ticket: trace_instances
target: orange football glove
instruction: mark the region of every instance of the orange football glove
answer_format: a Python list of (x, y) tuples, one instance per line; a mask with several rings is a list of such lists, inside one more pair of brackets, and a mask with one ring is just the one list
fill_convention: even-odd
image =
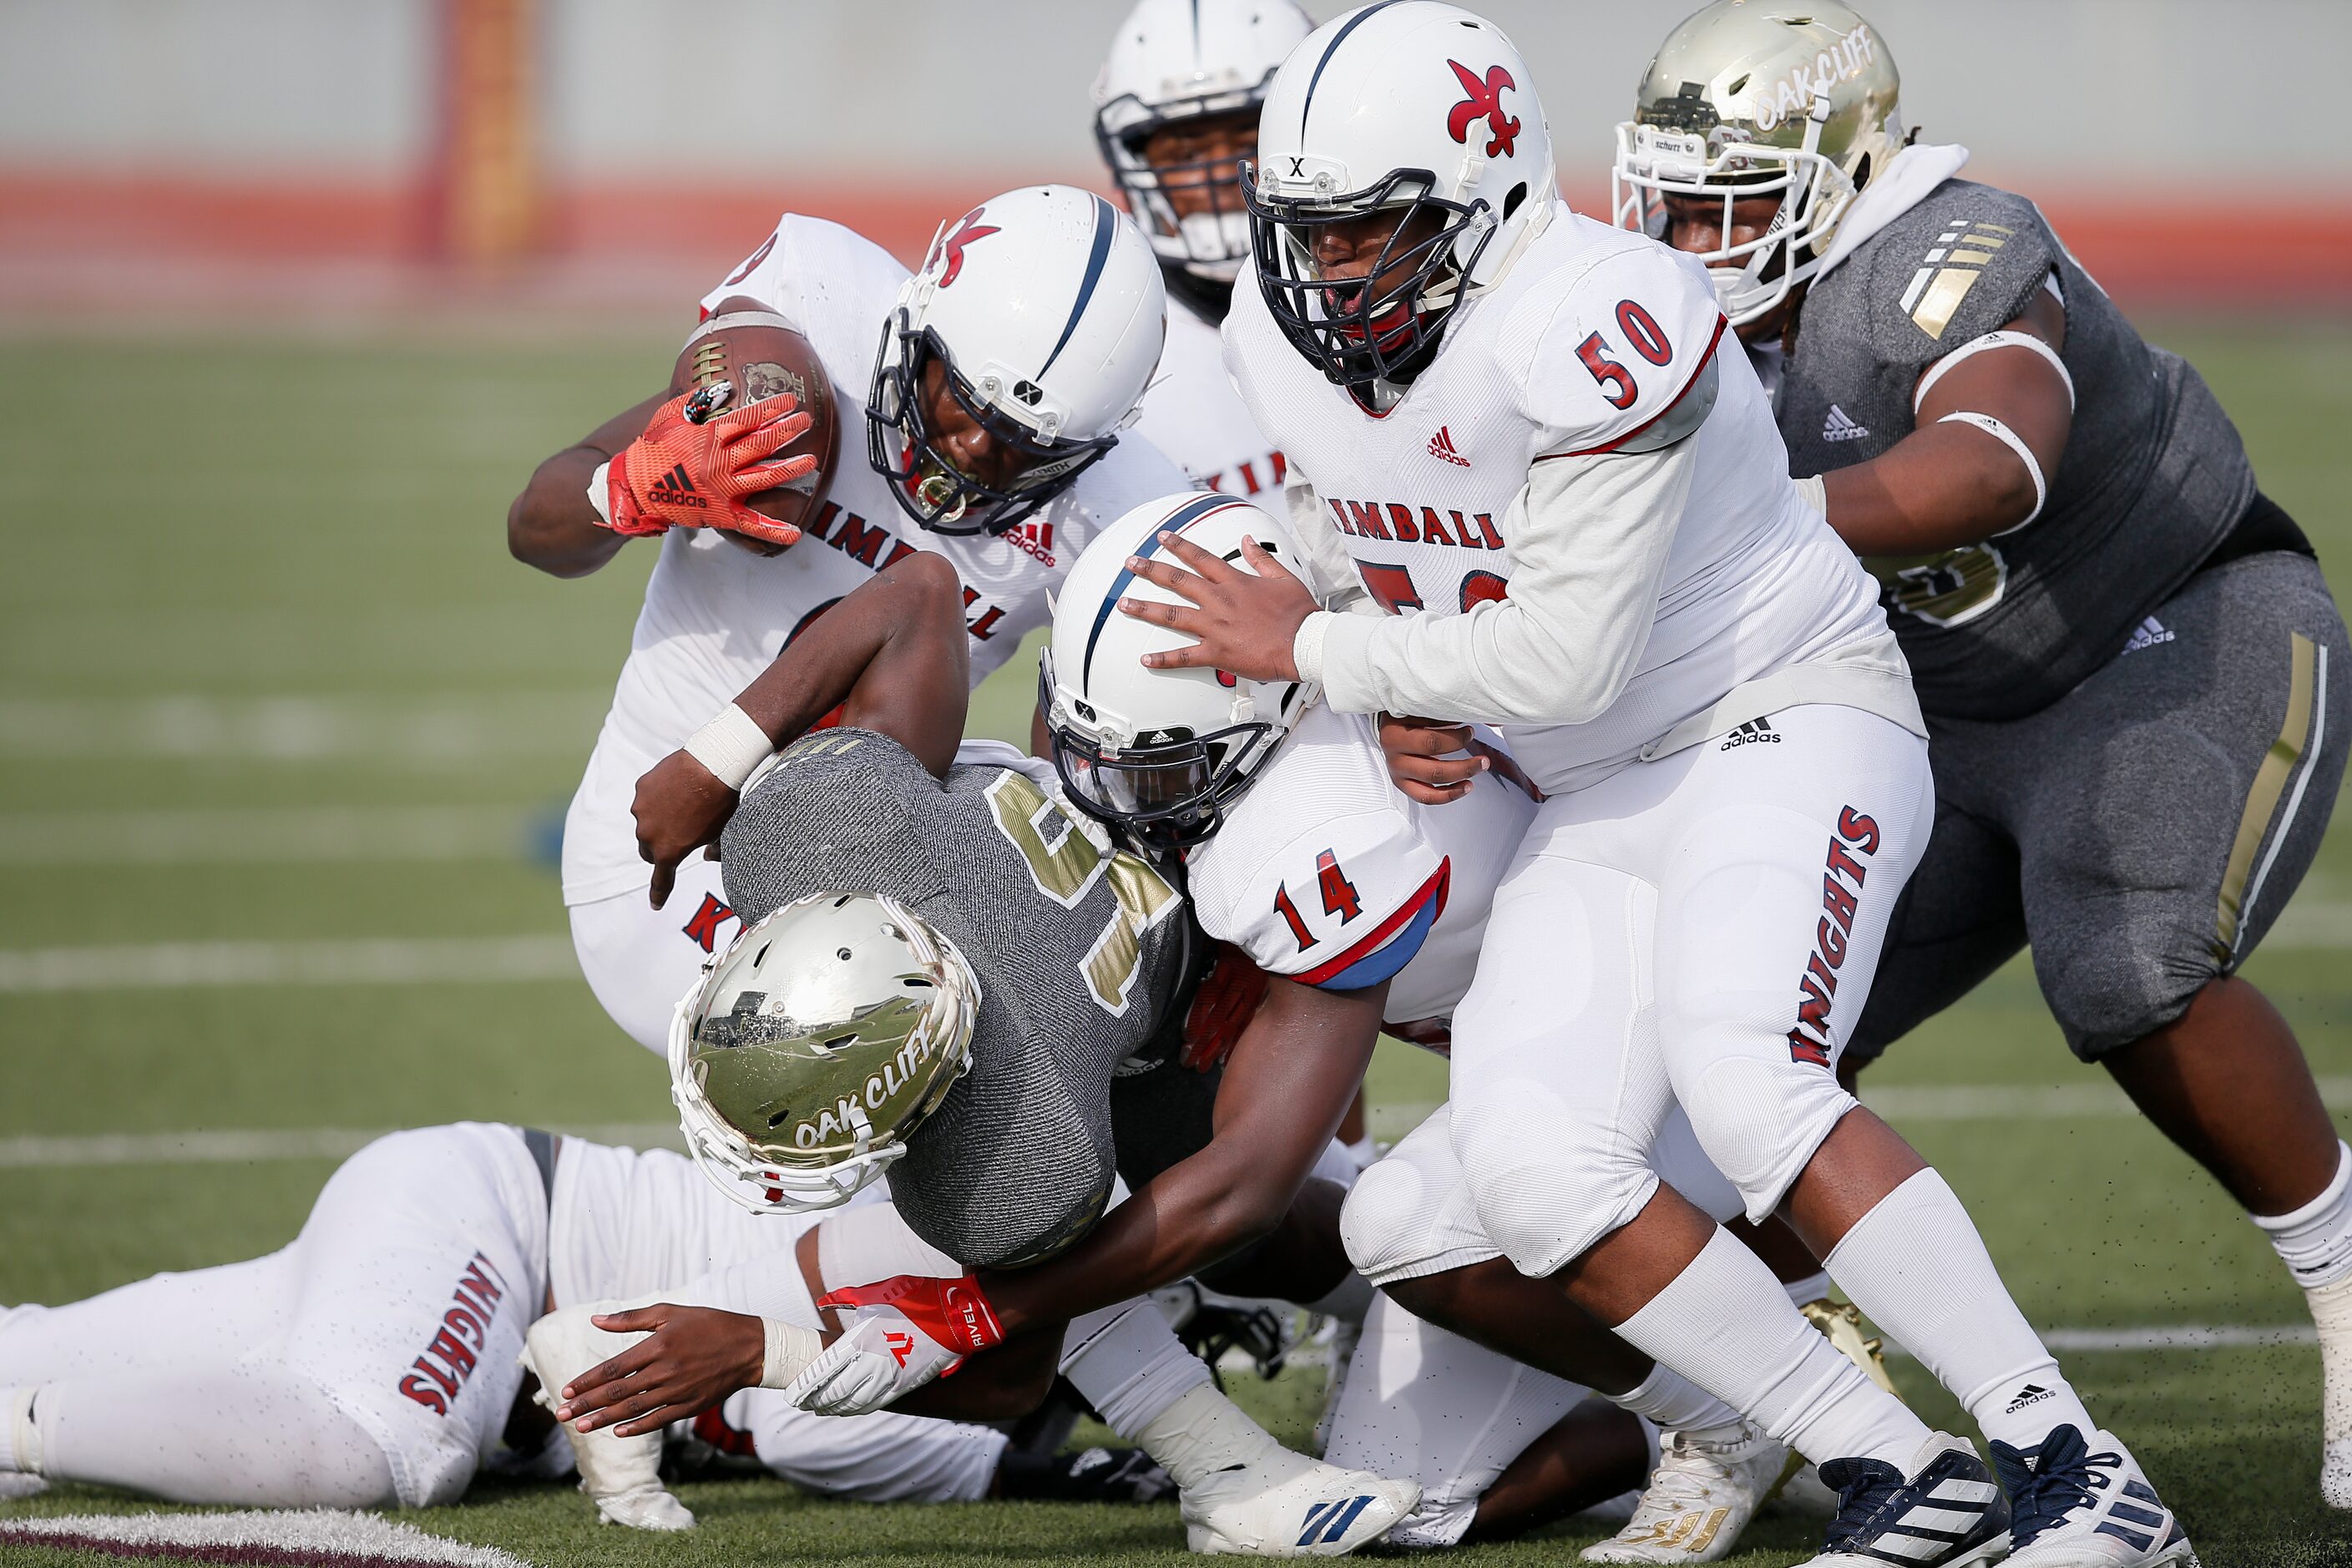
[(769, 519), (742, 503), (742, 498), (801, 479), (814, 471), (819, 460), (814, 455), (767, 460), (808, 431), (812, 420), (789, 394), (777, 395), (696, 424), (688, 415), (690, 393), (663, 404), (640, 437), (609, 462), (607, 497), (613, 531), (628, 536), (656, 535), (672, 527), (719, 527), (778, 545), (792, 545), (802, 536), (796, 526)]

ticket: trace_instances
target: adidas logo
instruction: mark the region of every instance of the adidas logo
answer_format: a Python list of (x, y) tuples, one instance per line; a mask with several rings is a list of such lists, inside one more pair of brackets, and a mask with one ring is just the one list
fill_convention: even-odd
[(1740, 746), (1761, 743), (1779, 743), (1783, 740), (1781, 734), (1772, 730), (1767, 718), (1759, 718), (1739, 725), (1728, 733), (1717, 750), (1727, 752)]
[(1822, 439), (1827, 442), (1837, 443), (1857, 440), (1869, 437), (1869, 429), (1856, 422), (1837, 405), (1832, 404), (1825, 419), (1822, 433)]
[(2164, 626), (2154, 616), (2147, 616), (2134, 631), (2121, 652), (2126, 654), (2176, 639), (2176, 633)]
[(2053, 1391), (2029, 1383), (2022, 1387), (2005, 1409), (2005, 1414), (2013, 1415), (2029, 1406), (2054, 1396)]
[(1471, 466), (1470, 461), (1459, 454), (1454, 445), (1448, 428), (1443, 426), (1429, 442), (1427, 449), (1430, 454), (1446, 462), (1467, 468)]
[(1021, 524), (1003, 536), (1013, 547), (1033, 557), (1050, 569), (1055, 565), (1055, 558), (1052, 551), (1053, 536), (1053, 523), (1034, 519)]
[(698, 494), (690, 477), (681, 462), (650, 488), (650, 499), (658, 504), (678, 506), (707, 507), (708, 501)]
[(1355, 1520), (1375, 1500), (1370, 1494), (1360, 1494), (1351, 1498), (1315, 1504), (1307, 1510), (1297, 1545), (1327, 1544), (1339, 1542)]

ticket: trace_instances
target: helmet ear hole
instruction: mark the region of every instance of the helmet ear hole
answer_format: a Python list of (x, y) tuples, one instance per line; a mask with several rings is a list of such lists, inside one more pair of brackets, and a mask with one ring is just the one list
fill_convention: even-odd
[(1528, 185), (1524, 181), (1514, 185), (1505, 197), (1501, 211), (1502, 221), (1507, 222), (1525, 201), (1528, 195)]

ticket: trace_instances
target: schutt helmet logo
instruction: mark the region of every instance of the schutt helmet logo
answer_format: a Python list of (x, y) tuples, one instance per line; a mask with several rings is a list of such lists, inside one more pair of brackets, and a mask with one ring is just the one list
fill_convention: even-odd
[(1484, 151), (1487, 156), (1515, 156), (1515, 138), (1522, 128), (1522, 121), (1506, 115), (1499, 100), (1504, 89), (1517, 89), (1517, 84), (1504, 66), (1490, 67), (1483, 79), (1460, 62), (1447, 61), (1468, 97), (1450, 110), (1447, 121), (1448, 133), (1458, 142), (1467, 143), (1469, 125), (1480, 119), (1486, 119), (1492, 138)]
[(963, 263), (965, 247), (1001, 230), (995, 226), (980, 226), (977, 221), (984, 212), (984, 206), (975, 208), (958, 222), (957, 226), (939, 242), (926, 262), (926, 269), (944, 258), (944, 266), (940, 274), (937, 286), (943, 289), (951, 285), (959, 277)]

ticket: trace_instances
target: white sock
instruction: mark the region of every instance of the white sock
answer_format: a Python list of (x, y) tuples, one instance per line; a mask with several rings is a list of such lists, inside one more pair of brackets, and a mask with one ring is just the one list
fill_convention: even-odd
[(2309, 1203), (2290, 1213), (2275, 1216), (2250, 1215), (2250, 1219), (2268, 1235), (2272, 1244), (2299, 1285), (2308, 1291), (2332, 1285), (2352, 1275), (2352, 1148), (2339, 1141), (2339, 1159), (2336, 1174), (2325, 1191)]
[(1906, 1180), (1851, 1227), (1826, 1261), (1827, 1270), (1861, 1310), (1912, 1353), (1967, 1407), (1987, 1437), (2021, 1448), (2037, 1447), (2054, 1426), (2073, 1423), (2087, 1440), (2097, 1429), (2082, 1402), (2007, 1292), (1965, 1208), (1939, 1173), (1928, 1168)]
[(1800, 1307), (1830, 1298), (1832, 1280), (1824, 1269), (1799, 1279), (1781, 1282), (1791, 1304)]
[(1213, 1383), (1210, 1369), (1178, 1340), (1155, 1305), (1147, 1299), (1138, 1299), (1074, 1319), (1066, 1333), (1060, 1370), (1093, 1406), (1105, 1424), (1124, 1439), (1136, 1442), (1141, 1430), (1191, 1391)]
[(1766, 1265), (1719, 1226), (1704, 1249), (1667, 1287), (1616, 1330), (1621, 1337), (1714, 1394), (1816, 1463), (1840, 1458), (1874, 1458), (1906, 1470), (1930, 1433), (1916, 1415), (1871, 1382), (1795, 1310)]
[(1281, 1450), (1277, 1442), (1212, 1384), (1192, 1388), (1133, 1434), (1131, 1438), (1165, 1469), (1181, 1489), (1191, 1490), (1213, 1475)]
[(30, 1387), (0, 1389), (0, 1471), (34, 1475), (41, 1474), (42, 1447), (38, 1429), (33, 1418), (37, 1389)]
[(1602, 1395), (1642, 1419), (1646, 1428), (1677, 1431), (1712, 1430), (1739, 1425), (1743, 1418), (1738, 1411), (1660, 1362), (1637, 1387), (1622, 1394)]

